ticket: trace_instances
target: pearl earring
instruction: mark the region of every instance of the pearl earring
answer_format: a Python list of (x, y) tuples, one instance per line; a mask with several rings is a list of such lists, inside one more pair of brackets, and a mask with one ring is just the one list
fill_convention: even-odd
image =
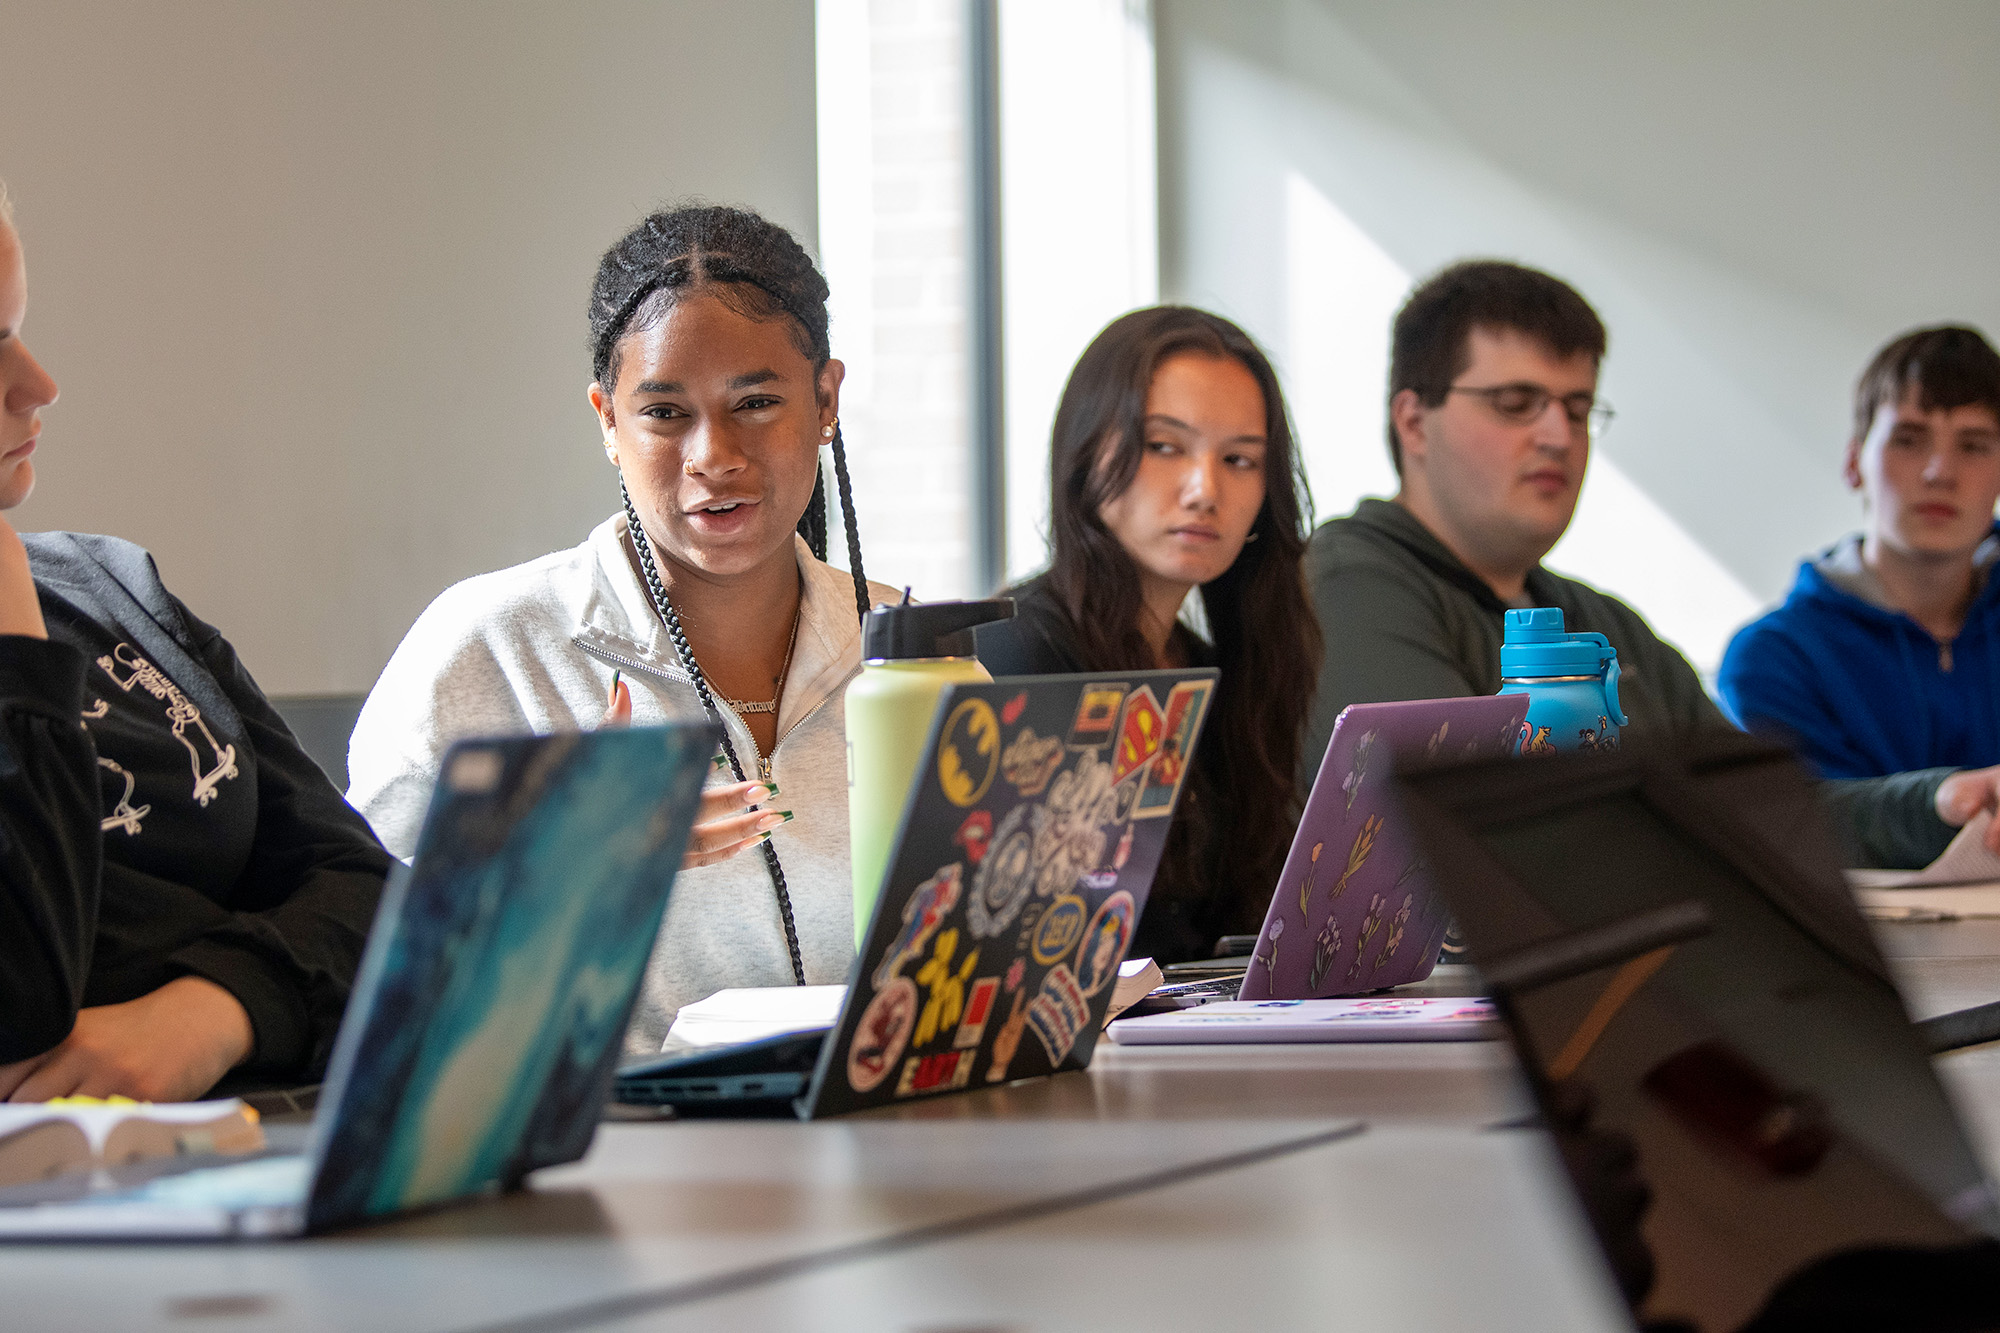
[(822, 427), (822, 434), (823, 438), (830, 440), (835, 433), (835, 428), (832, 424)]

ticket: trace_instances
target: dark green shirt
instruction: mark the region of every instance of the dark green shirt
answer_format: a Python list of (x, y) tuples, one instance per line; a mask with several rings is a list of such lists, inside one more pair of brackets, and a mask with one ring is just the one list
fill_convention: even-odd
[[(1312, 535), (1306, 558), (1306, 574), (1326, 649), (1301, 761), (1306, 784), (1315, 775), (1337, 717), (1348, 704), (1493, 694), (1500, 688), (1499, 656), (1506, 604), (1405, 507), (1370, 498), (1347, 517), (1325, 523)], [(1619, 698), (1632, 733), (1684, 737), (1709, 729), (1735, 729), (1705, 691), (1697, 673), (1679, 652), (1655, 635), (1640, 615), (1612, 596), (1537, 566), (1526, 578), (1526, 605), (1560, 607), (1570, 631), (1603, 633), (1619, 654)], [(1929, 769), (1880, 779), (1823, 785), (1829, 813), (1843, 837), (1849, 865), (1924, 866), (1942, 850), (1954, 832), (1935, 816), (1935, 789), (1951, 769)]]

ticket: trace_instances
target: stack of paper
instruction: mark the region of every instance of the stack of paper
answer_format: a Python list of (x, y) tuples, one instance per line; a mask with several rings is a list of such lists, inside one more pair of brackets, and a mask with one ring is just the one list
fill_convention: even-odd
[(666, 1040), (667, 1048), (720, 1046), (755, 1041), (788, 1033), (830, 1029), (835, 1024), (848, 987), (843, 985), (727, 988), (679, 1010)]
[(1936, 860), (1920, 871), (1849, 870), (1847, 876), (1866, 915), (1881, 919), (1927, 919), (1979, 917), (2000, 917), (2000, 859), (1986, 849), (1985, 838), (1993, 820), (1991, 814), (1983, 812), (1965, 825)]

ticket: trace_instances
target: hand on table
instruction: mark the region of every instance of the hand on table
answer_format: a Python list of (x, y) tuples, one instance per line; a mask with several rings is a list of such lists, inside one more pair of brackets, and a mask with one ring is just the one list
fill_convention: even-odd
[[(1982, 812), (2000, 811), (2000, 766), (1957, 772), (1945, 779), (1938, 788), (1935, 798), (1935, 807), (1940, 818), (1951, 827), (1962, 827)], [(1996, 818), (1987, 828), (1983, 841), (1988, 852), (2000, 855), (2000, 818)]]
[(65, 1095), (126, 1096), (143, 1101), (181, 1101), (199, 1098), (252, 1053), (254, 1034), (246, 1010), (228, 990), (202, 977), (182, 976), (144, 996), (128, 1002), (82, 1009), (69, 1036), (52, 1050), (31, 1059), (0, 1066), (0, 1099), (34, 1103)]
[(0, 635), (16, 635), (47, 639), (47, 633), (24, 546), (18, 534), (4, 517), (0, 517)]
[[(779, 793), (775, 783), (752, 781), (704, 790), (681, 869), (686, 869), (723, 862), (763, 841), (770, 833), (792, 817), (791, 812), (765, 808), (765, 804)], [(631, 700), (628, 686), (615, 674), (601, 728), (629, 725), (631, 717)]]

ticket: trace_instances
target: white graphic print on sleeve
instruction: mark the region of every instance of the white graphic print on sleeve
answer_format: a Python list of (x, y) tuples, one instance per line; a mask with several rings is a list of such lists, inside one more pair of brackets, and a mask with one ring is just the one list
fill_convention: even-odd
[[(166, 712), (174, 735), (189, 752), (194, 780), (193, 797), (204, 808), (213, 798), (221, 781), (238, 777), (234, 746), (219, 746), (202, 719), (199, 709), (189, 701), (172, 681), (123, 642), (108, 656), (98, 657), (97, 664), (119, 688), (129, 693), (136, 687), (167, 705)], [(214, 764), (205, 771), (200, 751), (186, 733), (190, 725), (199, 731), (213, 757)], [(124, 667), (128, 674), (121, 679), (119, 668)]]
[(114, 761), (100, 756), (98, 762), (100, 766), (123, 778), (125, 790), (115, 804), (111, 815), (101, 820), (101, 832), (108, 832), (115, 828), (122, 828), (128, 836), (135, 836), (142, 832), (140, 822), (150, 811), (150, 804), (134, 808), (130, 802), (135, 786), (135, 778)]

